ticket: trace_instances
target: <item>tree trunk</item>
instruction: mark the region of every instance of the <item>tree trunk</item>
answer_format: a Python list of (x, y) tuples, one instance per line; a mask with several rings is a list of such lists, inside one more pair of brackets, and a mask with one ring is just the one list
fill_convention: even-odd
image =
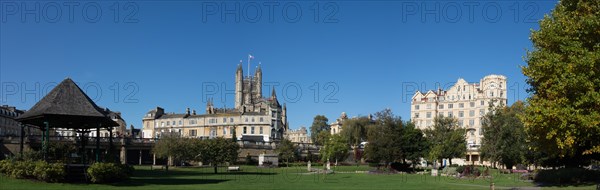
[(449, 165), (451, 166), (452, 165), (452, 161), (450, 157), (448, 160), (449, 160)]
[(217, 164), (214, 164), (214, 174), (217, 174)]

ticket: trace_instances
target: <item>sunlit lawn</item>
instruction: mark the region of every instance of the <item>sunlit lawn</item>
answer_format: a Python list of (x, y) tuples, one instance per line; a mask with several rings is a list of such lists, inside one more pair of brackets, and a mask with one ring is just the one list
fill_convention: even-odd
[[(453, 177), (433, 177), (429, 175), (407, 174), (367, 174), (354, 171), (365, 171), (373, 169), (366, 166), (347, 166), (332, 168), (338, 173), (332, 174), (307, 174), (306, 167), (259, 168), (252, 166), (242, 166), (242, 171), (236, 172), (226, 172), (224, 168), (219, 168), (219, 174), (213, 174), (213, 168), (170, 168), (169, 172), (158, 170), (150, 170), (149, 166), (136, 167), (136, 171), (133, 178), (125, 182), (106, 185), (88, 184), (74, 184), (46, 183), (28, 180), (17, 180), (8, 178), (0, 175), (0, 190), (17, 189), (30, 189), (34, 190), (49, 189), (80, 189), (84, 190), (105, 189), (223, 189), (345, 189), (489, 189), (491, 179), (457, 179)], [(499, 174), (492, 171), (493, 180), (497, 189), (509, 189), (515, 187), (534, 187), (532, 183), (518, 180), (518, 174)], [(580, 186), (578, 187), (548, 187), (552, 189), (595, 189), (595, 186)]]

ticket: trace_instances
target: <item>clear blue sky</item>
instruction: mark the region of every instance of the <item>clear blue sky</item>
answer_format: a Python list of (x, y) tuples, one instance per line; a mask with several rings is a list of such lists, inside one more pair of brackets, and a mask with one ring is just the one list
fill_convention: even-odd
[[(276, 90), (281, 103), (287, 103), (291, 128), (310, 125), (315, 114), (324, 114), (332, 121), (345, 111), (349, 116), (366, 115), (388, 108), (408, 120), (410, 109), (410, 98), (417, 87), (423, 90), (434, 89), (437, 82), (447, 86), (461, 77), (471, 82), (476, 82), (487, 74), (503, 74), (509, 79), (509, 103), (528, 97), (520, 66), (525, 65), (523, 57), (532, 44), (529, 40), (530, 29), (537, 29), (537, 21), (553, 8), (557, 1), (534, 1), (529, 3), (518, 1), (365, 1), (321, 1), (316, 4), (312, 1), (278, 1), (269, 19), (270, 7), (263, 1), (174, 1), (142, 1), (131, 4), (99, 1), (80, 2), (77, 6), (59, 1), (40, 1), (38, 11), (21, 12), (25, 9), (35, 11), (36, 2), (2, 2), (0, 18), (0, 104), (14, 105), (21, 109), (29, 109), (57, 83), (67, 77), (74, 79), (98, 105), (122, 112), (128, 124), (140, 129), (142, 115), (157, 106), (165, 108), (167, 112), (184, 112), (187, 106), (203, 114), (206, 104), (202, 94), (211, 94), (202, 87), (225, 84), (228, 90), (233, 90), (235, 69), (240, 60), (244, 60), (244, 72), (247, 72), (246, 58), (249, 53), (255, 56), (251, 66), (253, 71), (258, 62), (262, 62), (264, 82), (279, 83)], [(223, 97), (218, 93), (214, 98), (217, 106), (233, 107), (233, 94)], [(240, 12), (222, 15), (223, 9), (233, 9), (238, 2)], [(265, 89), (262, 94), (270, 97), (270, 89)], [(315, 23), (315, 10), (320, 10)], [(256, 17), (258, 8), (262, 16)], [(316, 82), (320, 90), (316, 93)], [(302, 10), (301, 16), (296, 9)]]

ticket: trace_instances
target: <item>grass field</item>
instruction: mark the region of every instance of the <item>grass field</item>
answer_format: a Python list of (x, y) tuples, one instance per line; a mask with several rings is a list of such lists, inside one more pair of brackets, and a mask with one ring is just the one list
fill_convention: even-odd
[[(171, 168), (168, 173), (161, 170), (150, 170), (150, 166), (141, 166), (136, 168), (133, 178), (125, 182), (104, 185), (92, 184), (74, 184), (46, 183), (28, 180), (18, 180), (0, 176), (0, 190), (50, 190), (54, 189), (59, 190), (72, 189), (76, 190), (129, 189), (166, 189), (170, 190), (187, 189), (341, 189), (345, 190), (352, 189), (489, 189), (490, 179), (457, 179), (453, 177), (433, 177), (429, 175), (407, 174), (373, 174), (359, 173), (372, 169), (365, 166), (346, 166), (334, 168), (336, 174), (307, 174), (306, 167), (259, 168), (251, 166), (242, 166), (242, 171), (236, 172), (226, 172), (224, 168), (219, 168), (219, 174), (213, 174), (213, 168)], [(493, 179), (496, 189), (509, 189), (517, 187), (524, 189), (537, 189), (533, 183), (518, 180), (518, 175), (506, 174), (500, 174), (492, 172)], [(541, 189), (595, 189), (595, 186), (583, 186), (571, 187), (545, 187)]]

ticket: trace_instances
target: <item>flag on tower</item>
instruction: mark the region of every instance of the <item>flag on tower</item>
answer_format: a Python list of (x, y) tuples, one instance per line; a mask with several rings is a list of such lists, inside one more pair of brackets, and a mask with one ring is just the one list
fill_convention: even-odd
[(254, 55), (253, 57), (250, 53), (248, 56), (249, 56), (249, 59), (254, 59)]

